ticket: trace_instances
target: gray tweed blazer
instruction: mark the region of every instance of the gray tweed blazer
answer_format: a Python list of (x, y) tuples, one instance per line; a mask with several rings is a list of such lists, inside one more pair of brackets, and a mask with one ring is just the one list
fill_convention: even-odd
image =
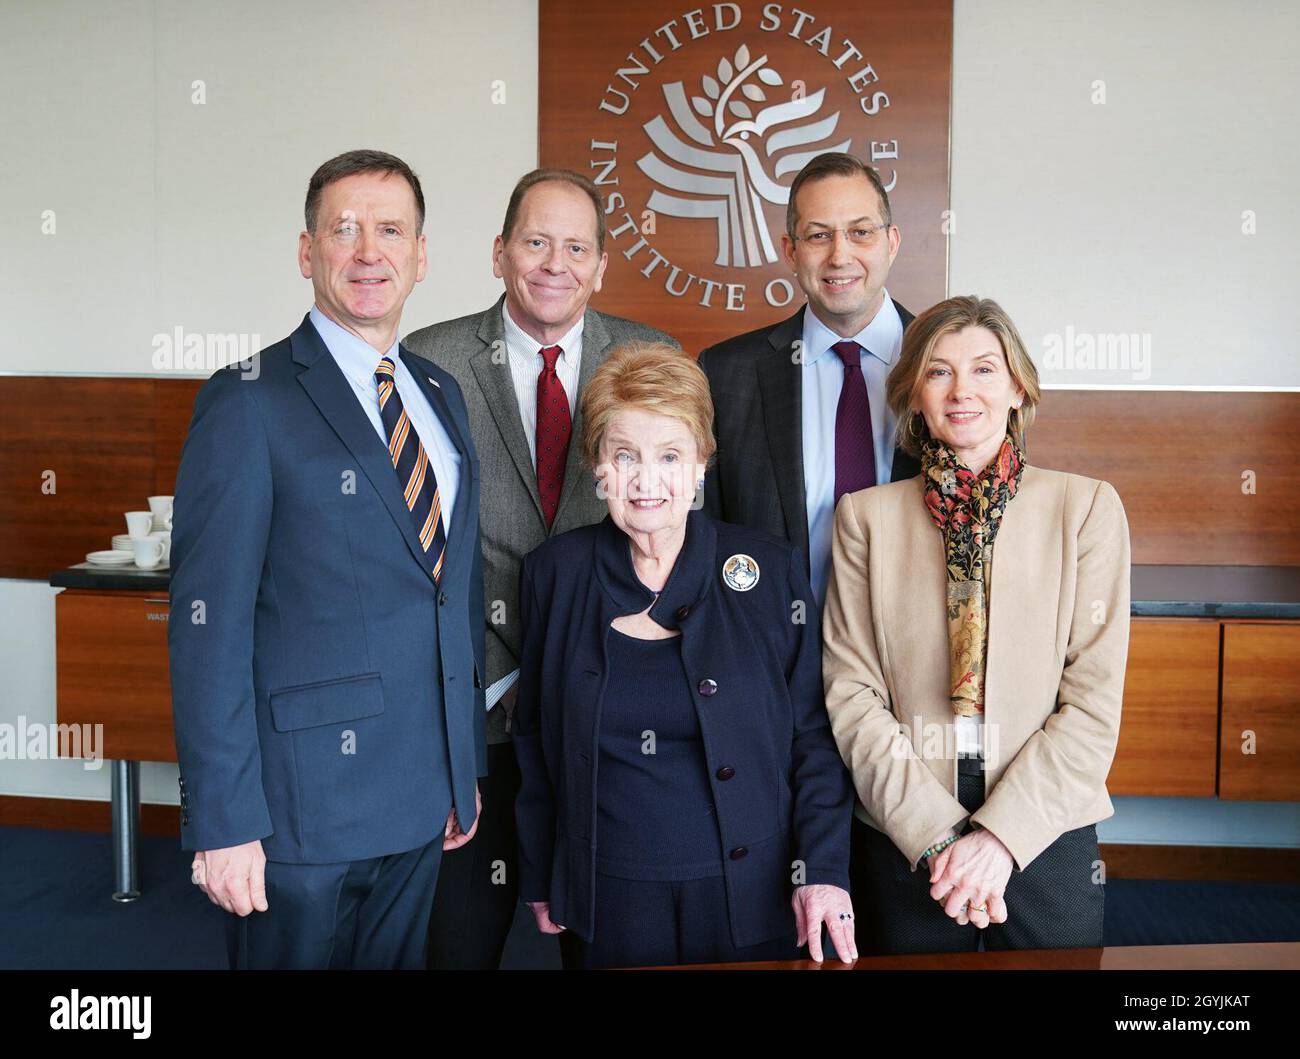
[[(609, 508), (597, 495), (591, 470), (583, 464), (580, 442), (583, 424), (579, 405), (575, 414), (560, 503), (549, 533), (544, 520), (536, 478), (506, 356), (502, 310), (505, 294), (488, 310), (423, 328), (406, 336), (402, 343), (411, 351), (435, 363), (455, 377), (463, 392), (480, 466), (480, 528), (484, 570), (487, 686), (519, 667), (520, 625), (518, 610), (518, 580), (521, 558), (552, 536), (602, 520)], [(587, 308), (584, 320), (578, 397), (597, 367), (621, 344), (632, 340), (680, 343), (650, 326)], [(491, 744), (508, 741), (503, 711), (499, 705), (488, 713), (487, 739)]]

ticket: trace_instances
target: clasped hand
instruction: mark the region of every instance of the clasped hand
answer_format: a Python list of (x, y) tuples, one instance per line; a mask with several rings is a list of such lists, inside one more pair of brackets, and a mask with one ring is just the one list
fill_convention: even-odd
[(1004, 923), (1007, 918), (1007, 908), (1003, 896), (1015, 861), (1004, 844), (987, 829), (974, 829), (929, 859), (931, 897), (942, 904), (945, 913), (961, 925), (970, 923), (983, 930), (992, 923)]

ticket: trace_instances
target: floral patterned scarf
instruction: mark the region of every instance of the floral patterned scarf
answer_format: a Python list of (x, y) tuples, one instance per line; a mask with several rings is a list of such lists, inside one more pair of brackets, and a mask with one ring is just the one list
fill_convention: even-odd
[(933, 438), (925, 442), (922, 455), (924, 501), (931, 518), (943, 533), (947, 571), (947, 611), (950, 645), (950, 701), (957, 716), (978, 716), (984, 712), (984, 688), (987, 651), (988, 589), (993, 546), (1007, 504), (1017, 491), (1025, 457), (1008, 434), (994, 460), (978, 476), (964, 466), (949, 446)]

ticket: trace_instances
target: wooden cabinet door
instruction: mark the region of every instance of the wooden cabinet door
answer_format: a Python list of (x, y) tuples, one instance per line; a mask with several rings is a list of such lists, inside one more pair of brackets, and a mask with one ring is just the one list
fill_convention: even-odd
[(165, 595), (142, 592), (97, 592), (69, 589), (56, 596), (57, 720), (63, 724), (103, 724), (103, 756), (107, 759), (176, 761), (172, 721), (167, 639), (170, 604)]
[(1258, 625), (1244, 622), (1224, 624), (1223, 704), (1220, 754), (1219, 795), (1229, 799), (1300, 801), (1300, 624), (1276, 622)]
[(1119, 742), (1107, 785), (1111, 795), (1178, 796), (1214, 796), (1218, 734), (1218, 685), (1220, 626), (1216, 620), (1133, 618)]

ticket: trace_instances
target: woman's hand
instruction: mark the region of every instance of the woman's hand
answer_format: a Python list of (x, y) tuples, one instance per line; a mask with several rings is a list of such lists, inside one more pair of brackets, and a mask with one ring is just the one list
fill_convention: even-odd
[(528, 902), (528, 906), (534, 915), (537, 927), (540, 932), (546, 934), (557, 934), (563, 932), (566, 928), (553, 922), (549, 914), (549, 902)]
[(962, 926), (969, 922), (982, 930), (991, 923), (1006, 922), (1007, 910), (1003, 897), (1014, 863), (1012, 855), (997, 837), (986, 829), (977, 829), (968, 833), (930, 859), (931, 896), (944, 904), (944, 912)]
[(827, 925), (833, 945), (842, 962), (851, 963), (857, 959), (852, 903), (848, 891), (836, 886), (820, 884), (797, 887), (791, 901), (796, 917), (797, 934), (796, 946), (808, 945), (810, 959), (822, 963), (821, 928), (823, 922)]

